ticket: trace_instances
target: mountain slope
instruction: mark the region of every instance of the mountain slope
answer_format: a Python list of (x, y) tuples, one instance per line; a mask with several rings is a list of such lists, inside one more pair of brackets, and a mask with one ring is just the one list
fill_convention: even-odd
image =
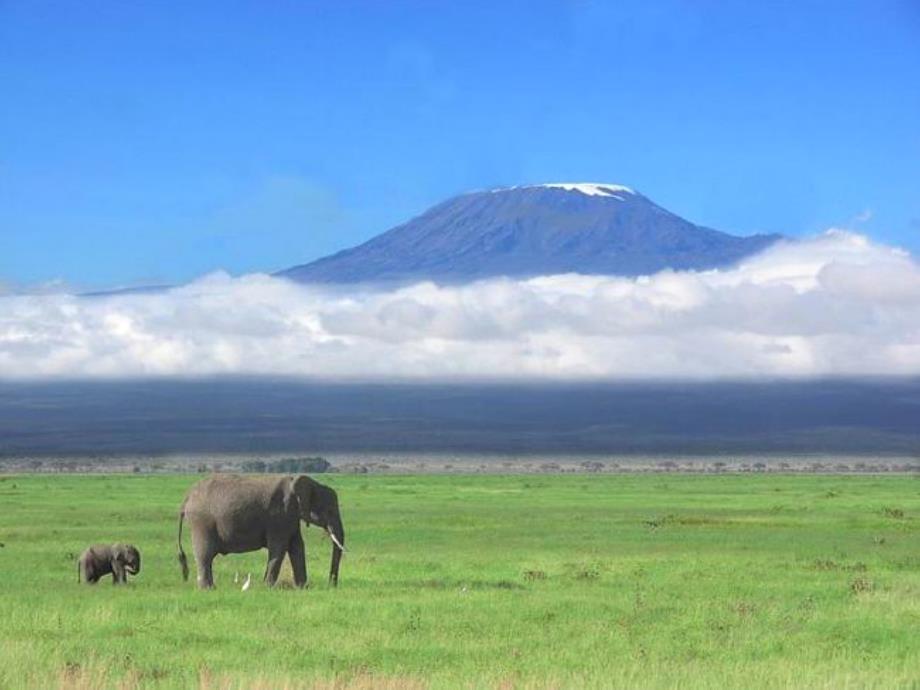
[(299, 282), (344, 283), (430, 279), (442, 282), (460, 282), (496, 276), (522, 277), (573, 272), (586, 274), (643, 275), (666, 269), (707, 269), (731, 264), (779, 240), (777, 235), (738, 237), (690, 223), (629, 188), (617, 185), (579, 183), (539, 185), (470, 193), (447, 200), (419, 216), (356, 247), (278, 273)]

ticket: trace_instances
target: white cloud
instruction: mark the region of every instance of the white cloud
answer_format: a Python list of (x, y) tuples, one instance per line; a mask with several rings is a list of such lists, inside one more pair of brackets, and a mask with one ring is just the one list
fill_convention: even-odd
[(391, 290), (304, 287), (260, 274), (234, 278), (217, 273), (164, 293), (86, 298), (63, 294), (0, 294), (0, 378), (180, 376), (259, 374), (368, 379), (538, 378), (563, 379), (803, 377), (829, 375), (920, 375), (920, 266), (904, 251), (873, 243), (861, 235), (834, 230), (811, 240), (779, 244), (734, 268), (700, 273), (667, 271), (638, 279), (574, 275), (545, 276), (528, 280), (495, 280), (444, 288), (428, 282)]

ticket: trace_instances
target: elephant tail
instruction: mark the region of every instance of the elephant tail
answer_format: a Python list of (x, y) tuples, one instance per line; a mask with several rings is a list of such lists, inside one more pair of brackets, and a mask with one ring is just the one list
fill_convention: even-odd
[(187, 581), (189, 576), (189, 571), (187, 558), (182, 546), (182, 531), (185, 514), (185, 505), (183, 504), (181, 511), (180, 509), (178, 528), (178, 551), (177, 556), (182, 572), (183, 581)]

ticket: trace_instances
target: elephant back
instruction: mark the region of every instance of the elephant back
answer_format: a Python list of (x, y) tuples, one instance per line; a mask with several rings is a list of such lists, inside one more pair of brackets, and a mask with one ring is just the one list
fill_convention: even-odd
[(285, 525), (297, 521), (296, 506), (290, 506), (287, 501), (289, 478), (274, 476), (215, 475), (199, 482), (189, 491), (184, 508), (186, 519), (192, 524), (215, 529), (222, 541), (227, 543), (239, 540), (244, 534), (247, 544), (272, 524)]

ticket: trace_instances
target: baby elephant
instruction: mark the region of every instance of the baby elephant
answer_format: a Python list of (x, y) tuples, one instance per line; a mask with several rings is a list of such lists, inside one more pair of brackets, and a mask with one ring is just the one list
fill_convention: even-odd
[(84, 582), (88, 584), (95, 584), (104, 576), (111, 573), (113, 578), (113, 584), (127, 584), (127, 574), (136, 575), (140, 570), (141, 565), (139, 550), (132, 545), (118, 543), (111, 545), (94, 545), (88, 548), (83, 552), (78, 561), (78, 582)]

